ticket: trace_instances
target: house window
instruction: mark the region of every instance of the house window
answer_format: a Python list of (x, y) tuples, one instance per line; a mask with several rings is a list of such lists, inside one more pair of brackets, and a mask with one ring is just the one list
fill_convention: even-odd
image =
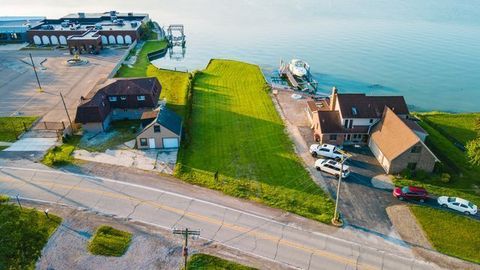
[(407, 168), (411, 170), (415, 170), (417, 165), (417, 163), (408, 163)]
[(139, 96), (137, 96), (137, 100), (140, 101), (145, 101), (145, 96), (143, 95)]
[(123, 102), (124, 101), (128, 98), (125, 96), (120, 96), (120, 98)]
[(160, 126), (158, 125), (154, 125), (154, 133), (159, 133), (160, 131)]
[(148, 146), (147, 139), (145, 138), (140, 138), (140, 145), (143, 146)]
[(413, 146), (411, 149), (411, 153), (420, 153), (422, 149), (422, 147), (420, 146)]
[(109, 99), (110, 102), (116, 102), (117, 101), (117, 97), (115, 96), (110, 96)]
[(330, 134), (330, 140), (337, 140), (337, 135), (336, 134), (332, 134), (331, 136)]

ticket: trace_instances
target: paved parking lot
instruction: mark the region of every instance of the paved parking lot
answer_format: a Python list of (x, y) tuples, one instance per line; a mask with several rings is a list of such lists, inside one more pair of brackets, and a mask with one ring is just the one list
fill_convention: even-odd
[[(88, 60), (88, 64), (81, 66), (67, 66), (66, 60), (73, 58), (66, 50), (32, 50), (24, 51), (20, 50), (0, 51), (0, 106), (0, 116), (29, 115), (38, 115), (43, 116), (42, 121), (50, 121), (54, 122), (63, 121), (68, 121), (59, 95), (60, 91), (64, 94), (67, 107), (72, 118), (75, 117), (76, 106), (82, 96), (86, 95), (100, 79), (107, 77), (126, 50), (118, 49), (104, 49), (100, 55), (82, 55), (82, 58)], [(32, 67), (26, 63), (30, 62), (29, 53), (31, 53), (37, 68), (38, 75), (44, 92), (39, 92), (35, 76)]]

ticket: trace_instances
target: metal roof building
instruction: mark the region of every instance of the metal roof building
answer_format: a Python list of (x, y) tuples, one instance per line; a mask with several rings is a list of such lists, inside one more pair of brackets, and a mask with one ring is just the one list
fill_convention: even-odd
[(33, 27), (35, 27), (41, 24), (45, 17), (32, 17), (6, 16), (4, 17), (0, 17), (0, 42), (27, 42), (27, 37), (26, 32)]

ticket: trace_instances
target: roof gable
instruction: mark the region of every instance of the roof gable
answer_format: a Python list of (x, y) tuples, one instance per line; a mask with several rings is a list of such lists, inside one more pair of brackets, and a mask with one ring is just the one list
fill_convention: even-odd
[(419, 137), (393, 112), (390, 108), (386, 107), (382, 118), (371, 134), (371, 138), (375, 143), (386, 158), (391, 161), (408, 150), (413, 146), (421, 141)]

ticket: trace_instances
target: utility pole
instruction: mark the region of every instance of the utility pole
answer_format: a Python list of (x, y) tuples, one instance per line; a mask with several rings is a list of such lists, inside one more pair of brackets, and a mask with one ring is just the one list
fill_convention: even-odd
[(340, 163), (340, 170), (337, 188), (336, 197), (335, 207), (334, 216), (332, 219), (332, 224), (336, 226), (340, 226), (343, 224), (339, 218), (338, 213), (338, 207), (340, 195), (340, 190), (342, 178), (343, 170), (343, 166), (346, 160), (352, 156), (346, 152), (342, 150), (338, 151), (342, 154), (342, 157)]
[(64, 100), (64, 98), (61, 92), (60, 91), (60, 95), (64, 108), (68, 118), (72, 132), (73, 135), (74, 129), (70, 116), (68, 112), (68, 110), (66, 106), (66, 104)]
[(183, 250), (184, 262), (184, 270), (187, 270), (188, 254), (188, 237), (191, 236), (196, 236), (200, 235), (200, 231), (196, 230), (190, 230), (187, 228), (184, 230), (178, 230), (174, 229), (172, 234), (183, 235), (185, 239)]
[(36, 69), (35, 64), (33, 60), (32, 54), (31, 53), (29, 54), (31, 62), (36, 78), (39, 88), (39, 92), (43, 92), (43, 90), (40, 83), (38, 75)]

